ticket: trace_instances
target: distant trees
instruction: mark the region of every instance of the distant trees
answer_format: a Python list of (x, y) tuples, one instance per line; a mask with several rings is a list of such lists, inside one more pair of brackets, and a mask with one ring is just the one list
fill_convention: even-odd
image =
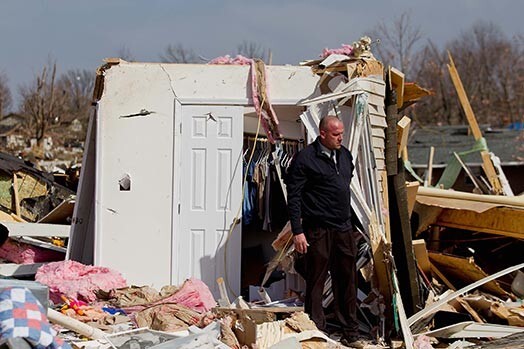
[(195, 52), (191, 49), (186, 48), (181, 44), (171, 45), (170, 43), (166, 48), (163, 54), (160, 55), (160, 57), (163, 62), (174, 63), (197, 63), (201, 62), (201, 61)]
[(90, 115), (93, 98), (93, 93), (95, 81), (95, 73), (87, 70), (73, 69), (62, 74), (58, 80), (58, 88), (61, 90), (65, 97), (64, 114), (65, 112), (64, 121), (70, 121), (77, 119), (82, 122), (83, 125), (86, 126)]
[(447, 69), (448, 50), (452, 55), (471, 104), (479, 123), (488, 123), (494, 126), (502, 126), (511, 123), (524, 120), (524, 42), (517, 37), (511, 40), (506, 37), (495, 24), (486, 22), (478, 22), (456, 39), (448, 43), (443, 49), (438, 49), (431, 41), (419, 51), (413, 79), (421, 84), (434, 90), (435, 96), (425, 99), (417, 104), (414, 109), (417, 118), (427, 123), (434, 123), (439, 122), (447, 124), (466, 123), (465, 118)]
[(60, 118), (63, 116), (65, 108), (65, 94), (56, 86), (56, 63), (50, 63), (44, 66), (40, 74), (37, 75), (31, 84), (20, 88), (20, 94), (22, 98), (21, 110), (22, 114), (27, 117), (27, 125), (33, 137), (36, 138), (38, 145), (41, 145), (43, 139), (50, 129), (59, 125)]
[(26, 123), (31, 137), (36, 138), (37, 144), (41, 145), (43, 138), (52, 131), (63, 130), (64, 126), (68, 126), (73, 120), (78, 119), (86, 127), (90, 111), (95, 78), (95, 74), (85, 70), (74, 69), (70, 70), (58, 77), (56, 63), (49, 63), (43, 67), (41, 72), (35, 76), (34, 81), (30, 84), (20, 88), (21, 103), (19, 112), (26, 117)]
[(422, 36), (420, 28), (412, 23), (409, 12), (404, 12), (399, 18), (394, 19), (392, 23), (386, 23), (382, 22), (376, 25), (368, 34), (373, 40), (378, 39), (381, 41), (372, 47), (378, 58), (386, 65), (394, 66), (402, 71), (409, 78), (413, 67), (415, 51), (415, 46)]
[[(206, 59), (201, 57), (192, 49), (186, 47), (179, 43), (180, 44), (169, 44), (165, 49), (163, 53), (159, 56), (162, 62), (175, 63), (205, 63)], [(253, 41), (244, 40), (243, 42), (236, 46), (236, 54), (249, 58), (260, 59), (267, 63), (269, 62), (270, 56), (269, 49), (267, 52), (263, 46)]]
[(135, 59), (129, 48), (125, 45), (124, 45), (120, 47), (121, 48), (117, 51), (117, 55), (119, 59), (120, 58), (126, 61), (131, 62), (135, 60)]
[(242, 43), (237, 46), (237, 54), (241, 55), (248, 58), (260, 59), (268, 64), (269, 58), (269, 52), (265, 50), (265, 48), (259, 44), (253, 41), (244, 40)]
[(1, 72), (0, 73), (0, 119), (1, 119), (9, 112), (12, 105), (12, 98), (10, 90), (8, 84), (8, 79), (5, 73)]

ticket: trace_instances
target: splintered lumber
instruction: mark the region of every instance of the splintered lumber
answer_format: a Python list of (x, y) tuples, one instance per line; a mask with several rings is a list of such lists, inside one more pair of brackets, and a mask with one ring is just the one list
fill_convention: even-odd
[(423, 309), (412, 316), (408, 318), (408, 322), (409, 326), (411, 326), (421, 319), (422, 319), (433, 313), (435, 311), (442, 305), (447, 303), (463, 294), (500, 277), (508, 274), (514, 271), (524, 268), (524, 263), (519, 264), (505, 269), (487, 277), (475, 282), (452, 293), (442, 298)]
[(405, 75), (399, 70), (393, 67), (390, 67), (389, 70), (390, 77), (391, 87), (396, 90), (397, 96), (397, 107), (399, 110), (402, 106), (404, 102), (404, 85)]
[(443, 209), (437, 218), (435, 224), (440, 226), (460, 229), (498, 235), (520, 239), (524, 239), (524, 210), (511, 208), (495, 207), (486, 211), (480, 213), (473, 211), (450, 209)]
[(416, 258), (421, 270), (427, 275), (430, 275), (431, 272), (430, 267), (430, 263), (425, 241), (424, 239), (417, 239), (419, 240), (414, 240), (412, 241), (413, 245), (413, 247)]
[(403, 106), (402, 110), (406, 106), (411, 104), (422, 98), (433, 94), (433, 92), (420, 86), (415, 83), (411, 82), (407, 82), (405, 83), (404, 84), (404, 91)]
[(408, 209), (409, 217), (411, 217), (416, 201), (417, 192), (420, 185), (421, 184), (417, 181), (413, 182), (406, 182), (406, 186), (408, 205)]
[[(467, 284), (477, 281), (488, 276), (474, 261), (474, 257), (465, 257), (433, 252), (429, 252), (429, 257), (431, 261), (448, 279), (458, 280)], [(502, 289), (498, 282), (494, 280), (481, 286), (485, 291), (503, 298), (511, 297), (509, 293)]]
[[(455, 65), (450, 52), (448, 52), (450, 62), (447, 66), (452, 80), (457, 92), (460, 101), (474, 137), (476, 141), (482, 138), (482, 133), (478, 124), (466, 93)], [(480, 152), (483, 163), (483, 168), (496, 194), (502, 194), (502, 186), (496, 172), (489, 153), (486, 149)]]
[(401, 157), (402, 153), (407, 146), (408, 142), (408, 137), (411, 121), (411, 119), (406, 116), (403, 116), (399, 122), (398, 120), (397, 127), (397, 145), (398, 157)]

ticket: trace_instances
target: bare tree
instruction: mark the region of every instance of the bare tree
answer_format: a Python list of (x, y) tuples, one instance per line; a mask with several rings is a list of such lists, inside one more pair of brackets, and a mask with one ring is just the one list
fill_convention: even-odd
[(129, 48), (125, 45), (123, 45), (117, 52), (117, 56), (122, 59), (129, 62), (135, 61), (135, 57), (134, 56), (131, 52)]
[(34, 81), (31, 85), (20, 87), (20, 93), (22, 98), (21, 111), (27, 118), (27, 122), (29, 130), (36, 139), (39, 146), (41, 145), (44, 138), (50, 130), (60, 125), (60, 119), (64, 111), (65, 101), (65, 94), (57, 88), (55, 83), (56, 79), (56, 63), (50, 64), (44, 66), (41, 73), (35, 77)]
[(368, 34), (371, 38), (380, 40), (380, 44), (376, 45), (375, 51), (380, 59), (386, 64), (394, 66), (400, 69), (407, 76), (411, 76), (412, 62), (415, 46), (422, 36), (420, 27), (412, 25), (410, 14), (405, 12), (390, 24), (380, 23)]
[(237, 46), (237, 53), (248, 58), (259, 59), (267, 63), (268, 55), (270, 54), (266, 55), (266, 51), (264, 47), (257, 43), (256, 42), (244, 40), (242, 43)]
[(87, 125), (92, 99), (95, 81), (95, 73), (87, 70), (73, 69), (61, 75), (58, 81), (58, 87), (66, 97), (65, 111), (69, 120), (77, 119)]
[(524, 92), (522, 87), (524, 83), (524, 43), (516, 38), (509, 40), (503, 34), (494, 24), (485, 22), (477, 22), (468, 30), (439, 50), (431, 41), (417, 56), (414, 73), (415, 80), (424, 86), (432, 89), (435, 93), (434, 97), (425, 99), (417, 104), (414, 109), (415, 116), (428, 123), (461, 124), (466, 122), (465, 116), (459, 102), (446, 65), (448, 63), (447, 50), (452, 54), (462, 81), (478, 122), (495, 126), (504, 126), (511, 123), (523, 120), (524, 112)]
[(186, 48), (181, 44), (171, 45), (171, 44), (167, 46), (163, 55), (160, 55), (160, 57), (163, 62), (174, 63), (197, 63), (201, 61), (194, 51)]
[(0, 119), (2, 119), (4, 115), (6, 115), (10, 109), (12, 104), (12, 98), (10, 90), (8, 84), (8, 79), (5, 73), (1, 72), (0, 73)]

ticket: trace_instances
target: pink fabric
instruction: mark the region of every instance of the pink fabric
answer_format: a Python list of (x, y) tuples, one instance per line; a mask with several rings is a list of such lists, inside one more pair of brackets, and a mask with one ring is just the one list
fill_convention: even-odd
[(89, 303), (97, 299), (95, 292), (99, 290), (108, 291), (112, 289), (126, 287), (127, 285), (126, 281), (121, 274), (108, 268), (84, 265), (75, 261), (68, 260), (59, 262), (50, 263), (39, 268), (35, 276), (35, 280), (45, 285), (49, 286), (50, 296), (51, 300), (55, 303), (61, 303), (60, 295), (65, 295), (66, 297), (85, 301)]
[(19, 264), (28, 264), (52, 261), (57, 261), (65, 259), (65, 254), (61, 252), (43, 248), (8, 239), (0, 248), (0, 258)]
[(321, 58), (325, 58), (332, 54), (340, 54), (344, 55), (351, 56), (351, 55), (353, 51), (353, 47), (350, 45), (344, 44), (343, 43), (341, 47), (336, 49), (332, 49), (324, 48), (321, 55), (320, 56)]
[(245, 57), (241, 55), (238, 55), (234, 58), (232, 58), (228, 55), (223, 56), (217, 57), (208, 62), (208, 64), (213, 64), (234, 65), (250, 65), (253, 61), (253, 59)]

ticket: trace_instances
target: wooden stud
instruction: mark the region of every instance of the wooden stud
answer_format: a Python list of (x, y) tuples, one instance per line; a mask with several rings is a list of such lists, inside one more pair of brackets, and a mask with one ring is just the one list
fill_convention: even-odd
[[(448, 50), (448, 54), (450, 62), (447, 66), (452, 80), (458, 95), (460, 101), (474, 137), (477, 140), (481, 139), (483, 136), (473, 111), (461, 80), (453, 60), (450, 52)], [(499, 179), (492, 162), (488, 151), (481, 151), (481, 155), (483, 163), (483, 168), (496, 194), (502, 194), (502, 187)]]

